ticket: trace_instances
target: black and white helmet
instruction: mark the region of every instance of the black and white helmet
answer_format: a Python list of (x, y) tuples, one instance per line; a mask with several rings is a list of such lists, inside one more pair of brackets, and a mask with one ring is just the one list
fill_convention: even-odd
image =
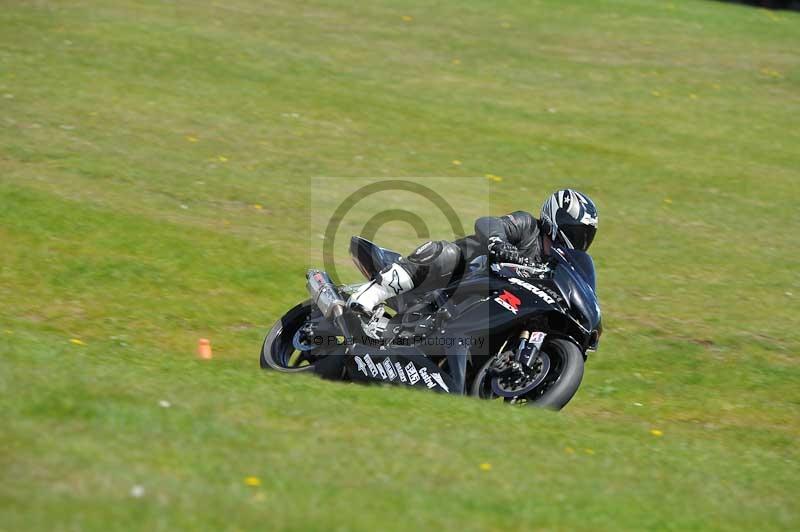
[(589, 248), (595, 236), (598, 223), (598, 215), (596, 207), (592, 200), (580, 192), (570, 189), (562, 189), (551, 195), (543, 204), (540, 217), (543, 223), (543, 228), (554, 242), (566, 244), (569, 248), (585, 251)]

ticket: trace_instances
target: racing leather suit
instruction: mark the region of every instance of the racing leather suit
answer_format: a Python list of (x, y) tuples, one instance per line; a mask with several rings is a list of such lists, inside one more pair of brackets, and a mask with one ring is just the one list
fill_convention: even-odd
[(495, 241), (511, 244), (517, 248), (520, 256), (534, 262), (540, 262), (543, 254), (542, 235), (539, 221), (530, 213), (523, 211), (517, 211), (500, 217), (482, 217), (475, 221), (475, 234), (454, 241), (429, 241), (418, 247), (414, 252), (381, 271), (374, 280), (366, 284), (353, 295), (350, 300), (351, 305), (359, 306), (366, 311), (370, 311), (378, 304), (395, 295), (415, 289), (425, 291), (444, 286), (449, 282), (458, 280), (464, 272), (467, 264), (479, 256), (488, 254), (490, 245)]

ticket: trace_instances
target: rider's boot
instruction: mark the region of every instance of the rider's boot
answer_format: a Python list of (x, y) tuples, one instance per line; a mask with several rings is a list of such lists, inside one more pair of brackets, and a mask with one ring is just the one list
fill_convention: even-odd
[(370, 313), (380, 304), (390, 298), (410, 290), (415, 287), (409, 272), (400, 265), (395, 263), (386, 268), (376, 275), (375, 279), (365, 284), (350, 297), (347, 305), (351, 308), (355, 308), (365, 313)]

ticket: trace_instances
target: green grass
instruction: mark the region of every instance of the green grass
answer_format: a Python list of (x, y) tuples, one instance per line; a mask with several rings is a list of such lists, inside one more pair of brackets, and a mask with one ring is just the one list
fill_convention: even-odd
[[(800, 16), (712, 2), (623, 0), (495, 2), (296, 2), (9, 1), (0, 13), (0, 530), (351, 529), (797, 529), (800, 525), (799, 415), (800, 181)], [(283, 311), (304, 297), (302, 274), (317, 245), (309, 179), (318, 176), (443, 176), (453, 179), (447, 196), (465, 218), (537, 207), (553, 188), (570, 184), (592, 195), (601, 208), (600, 233), (594, 248), (607, 331), (572, 404), (558, 414), (392, 388), (362, 387), (261, 372), (256, 357), (264, 332)], [(211, 337), (216, 359), (203, 364), (192, 356), (198, 337)], [(380, 241), (409, 251), (397, 225)], [(146, 489), (141, 499), (129, 495), (136, 484)]]

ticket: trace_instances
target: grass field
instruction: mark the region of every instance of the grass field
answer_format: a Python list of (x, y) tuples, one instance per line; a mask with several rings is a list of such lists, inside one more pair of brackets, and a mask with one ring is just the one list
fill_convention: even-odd
[[(348, 529), (755, 530), (800, 528), (800, 366), (800, 216), (800, 15), (697, 0), (380, 2), (234, 0), (211, 2), (5, 0), (0, 15), (0, 530)], [(592, 195), (601, 209), (600, 233), (593, 248), (607, 330), (574, 401), (560, 414), (391, 388), (361, 387), (261, 372), (256, 357), (266, 328), (303, 296), (309, 245), (309, 179), (316, 176), (451, 176), (449, 197), (465, 218), (537, 207), (552, 189), (569, 184)], [(215, 360), (200, 363), (193, 354), (198, 337), (212, 338)]]

